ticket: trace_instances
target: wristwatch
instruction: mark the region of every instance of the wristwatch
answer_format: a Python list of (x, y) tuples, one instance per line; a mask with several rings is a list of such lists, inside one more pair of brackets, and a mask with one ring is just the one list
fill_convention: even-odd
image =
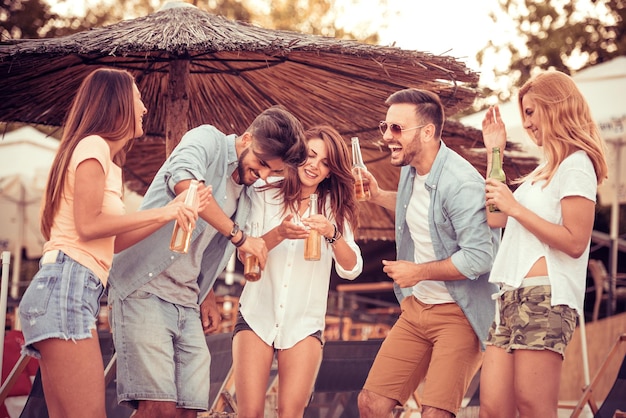
[(232, 229), (229, 234), (229, 239), (232, 240), (237, 235), (240, 230), (239, 224), (236, 222), (234, 222)]

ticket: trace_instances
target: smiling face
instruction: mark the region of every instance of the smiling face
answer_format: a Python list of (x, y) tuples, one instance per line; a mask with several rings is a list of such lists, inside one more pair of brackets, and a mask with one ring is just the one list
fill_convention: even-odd
[(421, 140), (422, 128), (412, 129), (423, 124), (418, 118), (415, 105), (406, 103), (400, 103), (398, 104), (392, 104), (387, 111), (386, 120), (387, 124), (395, 124), (399, 125), (405, 130), (398, 134), (392, 134), (391, 129), (387, 129), (383, 135), (383, 141), (389, 148), (391, 152), (391, 156), (390, 163), (395, 166), (414, 165), (420, 160), (423, 150)]
[(254, 151), (254, 142), (244, 149), (239, 156), (238, 171), (239, 178), (238, 183), (248, 186), (252, 185), (257, 180), (260, 178), (265, 180), (270, 176), (282, 176), (284, 169), (284, 163), (282, 159), (263, 160), (257, 157)]
[(308, 141), (308, 156), (306, 162), (302, 165), (298, 167), (298, 173), (302, 188), (302, 194), (307, 195), (314, 192), (319, 184), (330, 175), (330, 169), (328, 163), (328, 151), (325, 142), (320, 138), (313, 138)]
[(541, 123), (539, 114), (537, 110), (536, 102), (533, 100), (532, 95), (528, 94), (522, 97), (523, 125), (524, 128), (530, 131), (531, 137), (538, 146), (542, 146), (544, 140), (541, 128)]
[(142, 136), (144, 132), (143, 129), (143, 116), (148, 112), (143, 102), (137, 85), (133, 83), (133, 91), (135, 122), (135, 130), (133, 138), (137, 138)]

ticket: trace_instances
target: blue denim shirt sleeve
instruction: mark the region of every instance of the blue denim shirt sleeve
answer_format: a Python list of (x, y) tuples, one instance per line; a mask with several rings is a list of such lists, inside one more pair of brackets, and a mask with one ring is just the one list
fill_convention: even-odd
[[(494, 255), (491, 231), (487, 223), (485, 208), (484, 183), (481, 178), (481, 181), (471, 180), (460, 182), (455, 187), (454, 194), (449, 194), (445, 207), (439, 214), (447, 213), (446, 219), (442, 216), (435, 216), (437, 232), (440, 233), (442, 229), (449, 228), (456, 233), (456, 242), (444, 239), (450, 235), (441, 235), (442, 252), (447, 253), (452, 252), (450, 258), (455, 267), (466, 277), (471, 280), (475, 280), (481, 275), (490, 271)], [(442, 223), (436, 223), (439, 219)]]
[(207, 183), (206, 178), (207, 168), (212, 164), (220, 164), (219, 160), (214, 158), (215, 156), (224, 154), (223, 148), (228, 146), (227, 142), (223, 140), (221, 133), (214, 127), (210, 125), (202, 125), (191, 130), (186, 133), (181, 140), (179, 145), (173, 151), (168, 159), (167, 169), (163, 173), (165, 177), (164, 179), (169, 189), (173, 192), (174, 185), (184, 180), (195, 179)]

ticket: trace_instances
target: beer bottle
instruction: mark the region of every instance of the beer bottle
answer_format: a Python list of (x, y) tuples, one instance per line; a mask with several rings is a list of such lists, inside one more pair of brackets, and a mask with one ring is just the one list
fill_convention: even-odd
[[(321, 236), (318, 230), (309, 229), (309, 234), (305, 241), (304, 250), (304, 256), (305, 260), (311, 261), (315, 261), (320, 260), (321, 256)], [(318, 212), (318, 195), (314, 193), (310, 195), (309, 208), (309, 216), (316, 215)]]
[(366, 168), (365, 164), (364, 164), (360, 148), (359, 137), (351, 137), (352, 153), (352, 173), (355, 183), (354, 187), (357, 200), (362, 201), (366, 201), (370, 199), (371, 195), (369, 185), (369, 181), (362, 173)]
[[(176, 252), (187, 253), (189, 248), (192, 233), (191, 222), (188, 226), (188, 230), (184, 231), (176, 220), (174, 227), (170, 243), (170, 250)], [(199, 182), (195, 179), (190, 182), (188, 191), (184, 202), (186, 206), (193, 207), (197, 205), (197, 191)]]
[[(250, 253), (246, 253), (244, 260), (244, 276), (246, 280), (251, 282), (258, 281), (261, 277), (261, 271), (259, 262), (258, 257)], [(253, 222), (250, 227), (250, 231), (249, 236), (254, 237), (259, 237), (259, 226), (258, 222)]]
[[(501, 181), (502, 183), (506, 183), (506, 177), (502, 167), (502, 160), (500, 154), (500, 147), (492, 147), (492, 162), (491, 169), (489, 173), (488, 178), (492, 178)], [(489, 207), (489, 212), (500, 212), (500, 210), (492, 203)]]

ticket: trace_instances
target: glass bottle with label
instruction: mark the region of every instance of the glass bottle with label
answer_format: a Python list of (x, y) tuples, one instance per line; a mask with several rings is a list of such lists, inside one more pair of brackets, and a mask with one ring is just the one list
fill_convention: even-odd
[(367, 170), (363, 160), (360, 148), (359, 137), (351, 137), (352, 155), (352, 173), (355, 183), (355, 192), (357, 200), (361, 201), (365, 201), (369, 200), (371, 196), (369, 184), (369, 180), (361, 173)]
[[(491, 169), (489, 173), (488, 178), (492, 178), (502, 182), (502, 183), (506, 183), (506, 176), (503, 170), (502, 165), (502, 161), (499, 147), (492, 147), (492, 162)], [(492, 204), (488, 206), (490, 212), (500, 212), (496, 205)]]
[[(315, 261), (320, 260), (321, 256), (321, 237), (320, 233), (316, 230), (311, 229), (308, 236), (305, 241), (304, 250), (304, 256), (305, 260), (311, 261)], [(318, 195), (314, 193), (310, 195), (309, 208), (309, 216), (316, 215), (318, 212)]]
[[(244, 276), (246, 280), (251, 282), (258, 281), (261, 277), (261, 271), (259, 261), (257, 256), (250, 253), (245, 253), (244, 264)], [(258, 222), (252, 222), (250, 226), (250, 231), (248, 235), (251, 237), (259, 237), (259, 226)]]
[[(188, 225), (188, 229), (186, 232), (179, 224), (176, 220), (174, 227), (170, 243), (170, 250), (173, 251), (183, 253), (187, 253), (188, 251), (192, 234), (191, 223)], [(199, 182), (195, 179), (190, 182), (188, 191), (184, 202), (186, 206), (192, 207), (197, 206), (197, 191)]]

